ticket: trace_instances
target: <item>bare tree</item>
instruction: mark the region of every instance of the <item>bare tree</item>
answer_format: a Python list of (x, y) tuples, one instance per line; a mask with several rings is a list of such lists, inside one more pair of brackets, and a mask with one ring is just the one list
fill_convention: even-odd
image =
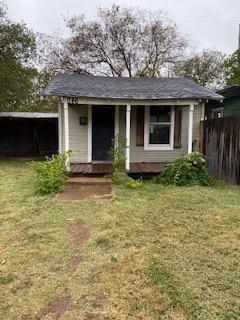
[(98, 75), (115, 76), (147, 76), (152, 77), (161, 76), (167, 64), (176, 63), (183, 55), (186, 46), (186, 42), (179, 34), (174, 23), (172, 22), (161, 12), (155, 14), (134, 8), (121, 8), (118, 6), (114, 5), (109, 9), (99, 9), (96, 21), (86, 21), (85, 16), (75, 16), (66, 21), (72, 36), (60, 42), (53, 52), (51, 67), (56, 69), (58, 73), (60, 70)]
[(225, 57), (221, 52), (213, 50), (206, 50), (200, 53), (196, 53), (187, 59), (174, 66), (173, 71), (174, 75), (189, 78), (202, 85), (214, 88), (220, 87), (224, 85), (224, 77), (223, 64)]

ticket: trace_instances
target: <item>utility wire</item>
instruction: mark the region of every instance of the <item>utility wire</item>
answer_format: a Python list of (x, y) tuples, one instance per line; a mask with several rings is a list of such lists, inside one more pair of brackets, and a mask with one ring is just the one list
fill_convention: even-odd
[[(188, 23), (239, 23), (239, 19), (233, 20), (203, 20), (174, 20), (173, 18), (173, 22)], [(63, 22), (33, 22), (23, 21), (28, 24), (49, 25), (65, 25), (65, 23)], [(169, 20), (164, 20), (164, 19), (161, 21), (165, 21), (167, 22)]]

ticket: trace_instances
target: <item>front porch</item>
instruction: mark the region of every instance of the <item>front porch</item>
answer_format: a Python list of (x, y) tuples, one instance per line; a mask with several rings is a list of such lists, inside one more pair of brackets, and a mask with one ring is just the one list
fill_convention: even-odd
[[(221, 101), (224, 97), (199, 85), (188, 79), (180, 78), (137, 78), (88, 76), (75, 73), (57, 75), (41, 93), (45, 96), (54, 96), (59, 97), (59, 115), (58, 119), (59, 141), (59, 153), (71, 151), (71, 155), (67, 158), (66, 165), (70, 172), (88, 173), (109, 172), (111, 164), (106, 165), (102, 162), (111, 160), (109, 156), (109, 151), (113, 144), (115, 137), (123, 138), (125, 142), (125, 170), (130, 173), (161, 172), (162, 164), (174, 161), (183, 155), (199, 149), (200, 137), (200, 121), (204, 119), (205, 111), (205, 102), (209, 100)], [(95, 164), (96, 160), (101, 163)]]
[[(94, 163), (74, 163), (70, 164), (70, 174), (73, 175), (103, 175), (108, 174), (112, 172), (112, 163), (108, 162), (98, 162)], [(166, 164), (164, 163), (146, 162), (148, 163), (145, 162), (141, 163), (130, 163), (130, 169), (127, 173), (134, 174), (144, 174), (148, 175), (155, 174), (153, 175), (159, 174), (161, 173), (163, 169)]]
[(197, 126), (199, 126), (203, 105), (193, 101), (145, 101), (140, 105), (138, 101), (116, 101), (116, 104), (109, 101), (85, 101), (78, 99), (74, 100), (70, 98), (65, 97), (59, 105), (59, 152), (72, 151), (71, 156), (68, 162), (68, 168), (71, 174), (89, 174), (102, 175), (111, 172), (112, 166), (109, 156), (109, 152), (114, 137), (119, 136), (125, 140), (125, 157), (126, 161), (125, 168), (127, 173), (134, 174), (158, 174), (162, 172), (164, 163), (173, 161), (183, 154), (192, 153), (193, 141), (193, 130), (195, 141), (198, 136)]

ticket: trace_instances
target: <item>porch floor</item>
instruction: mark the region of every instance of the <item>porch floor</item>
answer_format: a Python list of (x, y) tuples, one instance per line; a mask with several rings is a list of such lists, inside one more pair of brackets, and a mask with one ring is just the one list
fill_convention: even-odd
[[(112, 163), (108, 162), (99, 162), (95, 163), (72, 163), (70, 166), (70, 172), (71, 174), (96, 175), (109, 174), (112, 170)], [(136, 174), (141, 174), (139, 173), (148, 174), (157, 174), (161, 173), (163, 169), (166, 164), (164, 163), (149, 162), (145, 163), (131, 163), (129, 173)]]

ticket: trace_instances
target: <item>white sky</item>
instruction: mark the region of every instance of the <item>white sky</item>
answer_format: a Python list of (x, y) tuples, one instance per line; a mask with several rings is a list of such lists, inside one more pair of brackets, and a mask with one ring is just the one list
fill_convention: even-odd
[(147, 9), (152, 11), (161, 10), (167, 13), (170, 18), (175, 21), (181, 33), (187, 37), (193, 48), (200, 50), (206, 48), (213, 48), (228, 53), (235, 51), (238, 45), (238, 26), (240, 22), (240, 0), (158, 0), (119, 0), (115, 1), (107, 0), (15, 0), (6, 0), (10, 17), (18, 21), (23, 21), (36, 31), (52, 34), (57, 32), (63, 35), (67, 34), (63, 18), (75, 14), (85, 14), (86, 17), (92, 19), (96, 16), (96, 7), (109, 7), (113, 2), (119, 4)]

